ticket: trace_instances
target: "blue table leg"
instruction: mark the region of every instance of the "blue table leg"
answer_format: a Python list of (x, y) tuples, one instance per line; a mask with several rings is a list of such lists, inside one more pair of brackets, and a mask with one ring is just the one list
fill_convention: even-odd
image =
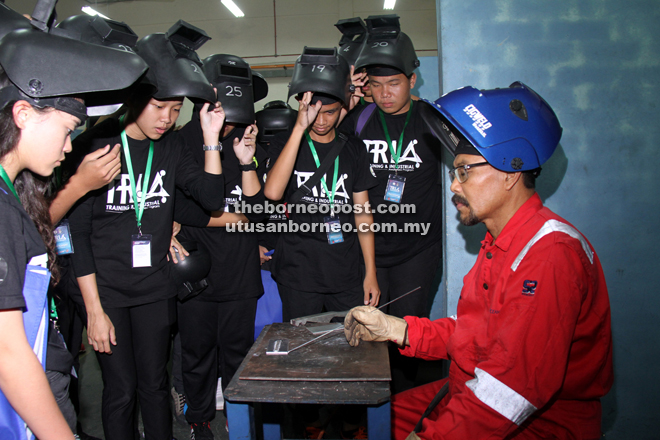
[(227, 417), (229, 433), (229, 440), (256, 440), (254, 418), (254, 409), (250, 404), (238, 403), (232, 403), (226, 400), (225, 403), (227, 411)]
[(282, 440), (281, 431), (281, 425), (273, 423), (263, 423), (263, 434), (264, 440)]
[(391, 439), (391, 412), (390, 402), (388, 401), (378, 406), (367, 406), (368, 432), (369, 439), (382, 440)]

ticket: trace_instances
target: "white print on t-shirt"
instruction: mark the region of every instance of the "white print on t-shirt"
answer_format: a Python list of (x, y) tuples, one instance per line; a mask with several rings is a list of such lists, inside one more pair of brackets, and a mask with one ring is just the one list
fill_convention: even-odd
[[(121, 174), (112, 182), (108, 185), (106, 212), (123, 212), (134, 208), (131, 188), (130, 179), (128, 174)], [(164, 169), (155, 173), (152, 184), (147, 193), (145, 201), (145, 209), (155, 209), (160, 207), (161, 203), (166, 203), (170, 195), (164, 188), (163, 176), (167, 173)], [(138, 202), (141, 197), (141, 192), (143, 175), (140, 174), (136, 183), (136, 190), (138, 194)], [(155, 198), (156, 200), (148, 201)]]
[[(335, 188), (335, 201), (339, 203), (338, 197), (344, 198), (343, 202), (347, 202), (349, 200), (349, 196), (345, 187), (345, 181), (348, 177), (348, 174), (339, 175)], [(310, 178), (314, 175), (314, 172), (305, 172), (294, 170), (297, 178), (297, 188), (301, 187)], [(320, 181), (317, 185), (313, 187), (311, 195), (315, 198), (326, 198), (328, 197), (323, 188)], [(331, 185), (331, 180), (328, 179), (327, 173), (323, 178), (327, 183)], [(308, 200), (308, 198), (304, 198), (304, 200)], [(318, 202), (318, 199), (313, 201)]]
[(225, 200), (224, 212), (229, 212), (229, 207), (232, 206), (242, 200), (242, 189), (239, 185), (235, 185), (234, 191), (233, 189), (230, 193), (231, 194), (237, 196), (235, 197), (226, 197)]
[[(386, 154), (389, 149), (388, 142), (381, 140), (364, 140), (368, 153), (372, 153), (373, 157), (371, 162), (375, 165), (388, 163), (387, 154)], [(407, 162), (413, 162), (415, 168), (419, 168), (422, 162), (420, 156), (416, 153), (415, 146), (419, 142), (415, 139), (410, 141), (408, 145), (399, 160), (399, 166), (403, 165)], [(393, 149), (397, 149), (397, 140), (392, 140)], [(389, 164), (395, 164), (394, 158), (390, 157)], [(375, 169), (384, 168), (383, 166), (379, 167), (374, 167)], [(402, 167), (403, 169), (408, 168), (413, 169), (409, 166), (407, 167)]]

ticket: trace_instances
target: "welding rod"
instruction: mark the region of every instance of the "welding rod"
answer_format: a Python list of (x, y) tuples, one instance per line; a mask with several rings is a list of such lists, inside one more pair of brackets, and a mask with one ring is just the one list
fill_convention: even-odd
[(327, 331), (323, 333), (317, 337), (292, 349), (287, 352), (287, 354), (298, 349), (310, 344), (327, 335), (334, 332), (342, 331), (344, 330), (342, 325), (342, 327), (335, 329)]
[(408, 295), (422, 288), (419, 285), (418, 287), (394, 299), (378, 307), (377, 310), (379, 310), (392, 303), (399, 300)]
[[(330, 330), (323, 333), (317, 337), (290, 350), (286, 353), (289, 353), (312, 343), (334, 332), (343, 331), (343, 327), (341, 327), (336, 329)], [(381, 309), (386, 306), (422, 288), (419, 285), (418, 287), (380, 306), (375, 310)]]

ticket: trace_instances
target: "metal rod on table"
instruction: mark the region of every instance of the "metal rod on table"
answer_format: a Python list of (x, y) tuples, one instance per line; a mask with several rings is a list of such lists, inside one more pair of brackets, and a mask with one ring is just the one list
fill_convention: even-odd
[(378, 307), (377, 310), (379, 310), (388, 305), (393, 303), (393, 302), (397, 301), (410, 294), (422, 288), (419, 285), (418, 287), (394, 299)]
[(327, 335), (331, 333), (336, 332), (340, 330), (343, 331), (343, 327), (327, 331), (323, 333), (317, 337), (292, 349), (287, 352), (287, 354), (291, 353), (291, 352), (310, 344)]
[[(342, 330), (343, 332), (343, 327), (341, 327), (336, 329), (330, 330), (323, 333), (317, 337), (290, 350), (286, 353), (288, 354), (296, 350), (312, 343), (330, 334)], [(378, 307), (376, 310), (382, 309), (384, 307), (422, 288), (419, 285), (418, 287)]]

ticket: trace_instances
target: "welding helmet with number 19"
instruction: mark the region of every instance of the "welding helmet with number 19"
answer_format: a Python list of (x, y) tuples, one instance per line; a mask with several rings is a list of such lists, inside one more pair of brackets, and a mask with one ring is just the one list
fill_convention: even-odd
[(350, 74), (350, 67), (344, 57), (339, 56), (336, 48), (317, 48), (305, 47), (301, 56), (297, 59), (289, 89), (288, 98), (309, 91), (329, 95), (347, 105), (352, 89)]

